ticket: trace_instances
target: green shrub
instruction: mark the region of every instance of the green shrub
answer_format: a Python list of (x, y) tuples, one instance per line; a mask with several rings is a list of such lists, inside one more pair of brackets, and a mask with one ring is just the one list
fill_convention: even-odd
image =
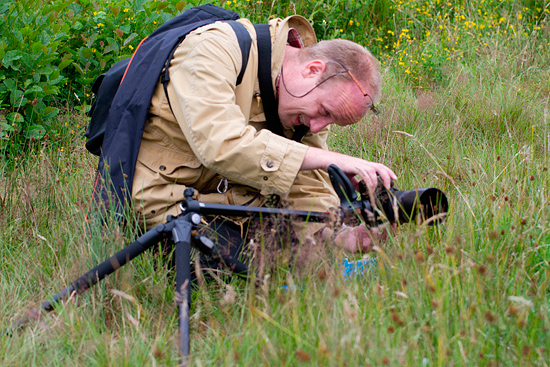
[(0, 37), (0, 103), (4, 113), (0, 121), (0, 150), (6, 152), (8, 159), (23, 152), (35, 141), (48, 136), (54, 138), (60, 133), (51, 127), (60, 110), (75, 108), (82, 110), (89, 108), (91, 82), (117, 61), (130, 56), (141, 39), (187, 6), (182, 1), (137, 1), (99, 2), (86, 0), (74, 1), (55, 0), (38, 6), (35, 1), (6, 0), (0, 7), (1, 32)]

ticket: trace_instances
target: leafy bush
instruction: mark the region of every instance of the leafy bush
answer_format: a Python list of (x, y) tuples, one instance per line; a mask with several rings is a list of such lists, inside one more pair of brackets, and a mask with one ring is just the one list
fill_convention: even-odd
[(52, 123), (62, 108), (65, 111), (74, 107), (85, 111), (90, 97), (90, 87), (94, 79), (118, 60), (129, 57), (140, 40), (185, 7), (185, 3), (180, 1), (133, 1), (98, 2), (86, 0), (77, 1), (55, 0), (37, 7), (35, 1), (6, 0), (0, 7), (0, 100), (3, 116), (0, 120), (0, 149), (10, 156), (19, 154), (34, 141), (59, 135)]

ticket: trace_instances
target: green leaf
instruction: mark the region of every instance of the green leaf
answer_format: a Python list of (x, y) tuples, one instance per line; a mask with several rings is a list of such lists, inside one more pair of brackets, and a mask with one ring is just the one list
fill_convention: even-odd
[(103, 53), (106, 54), (114, 50), (114, 47), (112, 45), (108, 45), (106, 46), (105, 47)]
[(92, 57), (93, 53), (93, 52), (90, 48), (84, 47), (80, 49), (79, 52), (84, 58), (88, 60)]
[(167, 6), (168, 8), (168, 4), (165, 2), (160, 2), (162, 3), (158, 3), (157, 7), (157, 11), (160, 11), (166, 8)]
[(83, 29), (84, 28), (83, 24), (79, 21), (78, 21), (74, 23), (72, 27), (73, 29), (78, 31)]
[(49, 81), (51, 85), (55, 85), (60, 83), (66, 79), (64, 76), (60, 75), (58, 77), (54, 78)]
[(44, 96), (53, 95), (57, 95), (59, 91), (58, 87), (49, 85), (51, 86), (46, 86), (46, 88), (42, 92)]
[(51, 119), (58, 115), (59, 111), (59, 109), (54, 107), (46, 107), (44, 113), (44, 119)]
[(12, 123), (14, 122), (19, 123), (25, 122), (23, 117), (22, 114), (21, 114), (17, 112), (13, 112), (6, 115), (7, 122), (8, 121)]
[(115, 17), (119, 15), (121, 9), (120, 6), (110, 6), (110, 8), (112, 12)]
[(63, 70), (64, 69), (73, 62), (73, 60), (69, 58), (70, 59), (65, 59), (60, 62), (58, 68), (59, 66), (59, 70)]
[(84, 71), (80, 65), (74, 62), (72, 62), (73, 67), (74, 66), (77, 71), (78, 72), (82, 75), (84, 75)]
[(29, 126), (28, 126), (24, 133), (24, 137), (28, 139), (33, 139), (31, 138), (39, 139), (43, 138), (46, 132), (46, 128), (44, 126), (36, 125), (31, 125)]
[(67, 7), (69, 9), (75, 14), (73, 15), (79, 15), (82, 11), (82, 6), (79, 4), (75, 2), (71, 2)]
[(124, 47), (125, 46), (138, 36), (138, 34), (137, 33), (133, 33), (127, 38), (126, 39), (123, 43)]
[(30, 49), (33, 54), (38, 54), (42, 53), (42, 47), (43, 47), (42, 43), (38, 42), (36, 42), (31, 45)]
[(58, 59), (58, 53), (54, 52), (43, 56), (39, 63), (42, 65), (49, 65), (53, 62)]
[(60, 32), (56, 31), (54, 33), (54, 41), (61, 40), (66, 41), (65, 39), (68, 35), (68, 34), (64, 32)]
[(3, 81), (3, 84), (7, 87), (9, 91), (13, 93), (17, 88), (16, 85), (17, 85), (15, 80), (11, 79), (7, 79)]
[(24, 106), (28, 99), (24, 98), (24, 93), (20, 90), (14, 90), (10, 95), (10, 101), (11, 105), (16, 107), (19, 108), (19, 106)]
[(25, 95), (27, 95), (33, 93), (42, 93), (43, 89), (43, 88), (38, 85), (33, 85), (25, 91)]
[(119, 25), (119, 29), (123, 31), (126, 34), (130, 32), (131, 30), (131, 28), (129, 24), (122, 24), (124, 25)]
[(44, 46), (48, 46), (50, 43), (51, 39), (51, 35), (45, 30), (41, 32), (40, 37), (40, 41)]
[(7, 68), (10, 67), (15, 70), (19, 70), (18, 66), (15, 62), (23, 57), (21, 51), (15, 50), (11, 50), (7, 52), (6, 53), (2, 60), (3, 65)]
[(0, 137), (5, 136), (6, 136), (5, 132), (10, 132), (15, 130), (15, 129), (12, 125), (5, 122), (0, 121)]
[(162, 21), (163, 24), (167, 22), (173, 18), (173, 15), (170, 14), (165, 12), (163, 12), (160, 14)]
[(96, 39), (98, 35), (97, 33), (94, 33), (88, 37), (87, 40), (87, 45), (88, 47), (92, 47), (92, 46)]
[(16, 39), (19, 43), (21, 45), (25, 44), (24, 43), (24, 40), (22, 32), (18, 29), (14, 29), (16, 30), (12, 30), (12, 34)]
[(52, 69), (49, 65), (42, 68), (42, 73), (49, 76), (50, 75), (54, 72), (54, 71), (53, 67)]
[(186, 4), (186, 2), (185, 1), (181, 1), (176, 4), (176, 9), (180, 12), (185, 8)]
[(134, 12), (140, 12), (144, 10), (144, 6), (147, 2), (149, 0), (134, 0)]

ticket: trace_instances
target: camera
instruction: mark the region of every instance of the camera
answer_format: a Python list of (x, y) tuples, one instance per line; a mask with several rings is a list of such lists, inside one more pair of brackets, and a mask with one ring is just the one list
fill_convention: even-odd
[(385, 188), (379, 178), (378, 187), (371, 193), (361, 181), (359, 196), (349, 179), (337, 165), (329, 165), (328, 171), (333, 186), (341, 202), (340, 207), (348, 217), (352, 214), (361, 216), (367, 226), (374, 227), (386, 221), (399, 224), (415, 221), (432, 225), (441, 223), (445, 218), (448, 211), (448, 201), (446, 195), (440, 190), (436, 188), (422, 188), (403, 191), (394, 188), (392, 183), (390, 189)]

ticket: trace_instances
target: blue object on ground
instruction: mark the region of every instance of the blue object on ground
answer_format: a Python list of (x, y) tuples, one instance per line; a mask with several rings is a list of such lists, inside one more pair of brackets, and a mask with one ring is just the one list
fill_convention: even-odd
[(378, 263), (378, 258), (373, 258), (363, 259), (355, 261), (350, 262), (347, 258), (342, 261), (343, 268), (343, 272), (344, 280), (347, 280), (348, 278), (362, 276), (367, 275), (365, 274), (374, 272), (375, 267)]

